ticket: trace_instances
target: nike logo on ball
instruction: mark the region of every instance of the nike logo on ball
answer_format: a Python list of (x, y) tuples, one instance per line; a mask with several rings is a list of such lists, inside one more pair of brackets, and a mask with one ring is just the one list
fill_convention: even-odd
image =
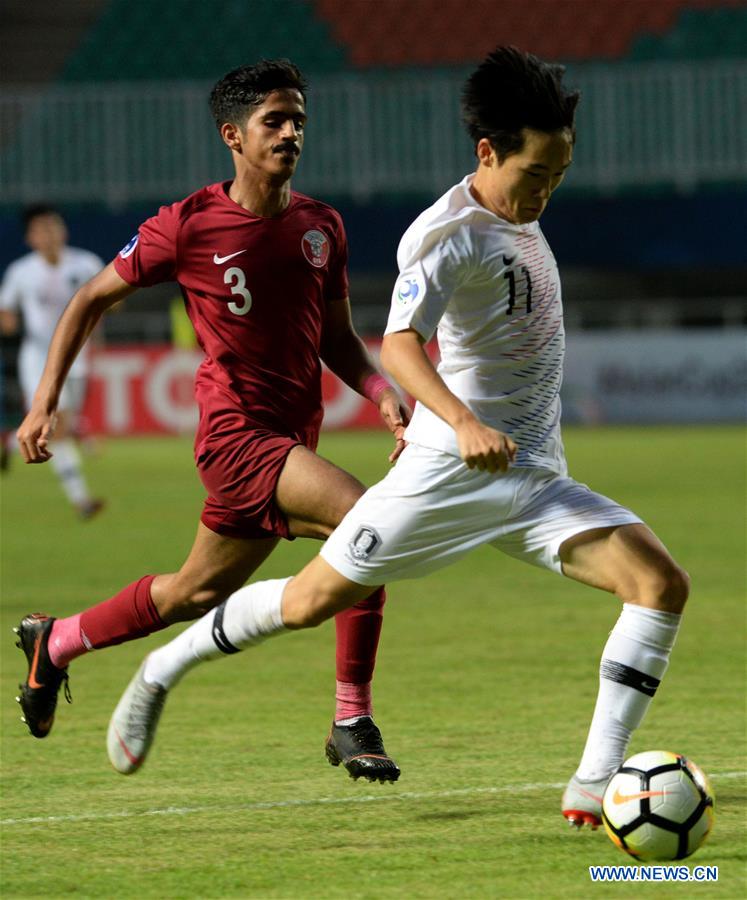
[(216, 265), (220, 265), (237, 256), (247, 251), (244, 249), (231, 254), (222, 257), (217, 254), (218, 253), (214, 254), (213, 261)]
[(658, 796), (663, 796), (667, 793), (664, 791), (644, 791), (627, 795), (620, 792), (619, 787), (615, 792), (612, 798), (612, 802), (617, 805), (623, 804), (632, 800), (648, 798)]

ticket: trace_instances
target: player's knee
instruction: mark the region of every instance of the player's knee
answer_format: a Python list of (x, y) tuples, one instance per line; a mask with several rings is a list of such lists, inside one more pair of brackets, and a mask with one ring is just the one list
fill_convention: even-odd
[(672, 560), (666, 560), (651, 577), (648, 588), (648, 592), (655, 608), (672, 613), (682, 613), (689, 595), (690, 580), (687, 572)]
[(230, 592), (219, 588), (209, 587), (202, 587), (176, 586), (161, 605), (159, 612), (164, 621), (171, 623), (182, 621), (190, 621), (201, 617), (224, 601), (228, 597)]
[(320, 608), (316, 607), (310, 607), (304, 611), (298, 619), (298, 623), (295, 627), (302, 628), (311, 628), (319, 626), (331, 616), (324, 614)]
[(680, 613), (682, 612), (689, 596), (690, 590), (690, 578), (688, 573), (682, 568), (674, 563), (668, 581), (667, 591), (668, 607), (670, 611)]
[(330, 599), (325, 593), (318, 590), (309, 589), (301, 591), (297, 590), (286, 591), (283, 602), (283, 622), (286, 627), (292, 630), (316, 627), (333, 616), (336, 611), (331, 605)]
[(291, 604), (283, 604), (283, 622), (286, 627), (293, 630), (316, 627), (331, 616), (324, 613), (324, 605), (319, 598), (312, 595), (306, 595), (297, 599)]
[(382, 613), (386, 598), (386, 592), (383, 586), (374, 591), (367, 597), (355, 603), (351, 609), (357, 610), (361, 612), (372, 613), (378, 612)]

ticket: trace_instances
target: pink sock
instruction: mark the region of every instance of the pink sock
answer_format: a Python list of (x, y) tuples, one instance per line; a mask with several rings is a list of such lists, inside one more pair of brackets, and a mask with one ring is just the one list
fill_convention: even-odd
[(50, 636), (50, 657), (53, 664), (63, 669), (73, 659), (93, 649), (99, 649), (142, 637), (167, 626), (160, 617), (152, 599), (150, 589), (155, 576), (148, 575), (129, 585), (114, 596), (72, 617), (55, 620)]
[(365, 684), (356, 684), (338, 681), (336, 683), (336, 707), (335, 720), (339, 721), (361, 716), (372, 716), (371, 685), (370, 681)]
[(48, 644), (48, 651), (52, 664), (59, 668), (65, 668), (71, 660), (88, 651), (82, 640), (80, 629), (80, 621), (81, 613), (70, 617), (56, 620), (53, 624)]

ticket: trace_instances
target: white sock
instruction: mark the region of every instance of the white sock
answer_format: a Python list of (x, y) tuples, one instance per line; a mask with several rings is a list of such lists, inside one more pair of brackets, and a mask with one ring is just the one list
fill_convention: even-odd
[(626, 603), (604, 649), (600, 666), (600, 684), (596, 705), (583, 755), (576, 776), (583, 781), (597, 781), (607, 777), (623, 762), (632, 733), (641, 723), (668, 665), (669, 657), (680, 625), (681, 615), (642, 607)]
[(183, 675), (200, 661), (214, 659), (237, 652), (284, 630), (281, 605), (284, 588), (290, 578), (258, 582), (238, 590), (219, 606), (202, 617), (174, 639), (148, 656), (144, 672), (145, 681), (170, 690)]
[(53, 456), (50, 462), (61, 484), (64, 491), (70, 502), (77, 506), (82, 505), (90, 501), (90, 494), (85, 480), (82, 473), (80, 456), (72, 438), (53, 442), (52, 446)]

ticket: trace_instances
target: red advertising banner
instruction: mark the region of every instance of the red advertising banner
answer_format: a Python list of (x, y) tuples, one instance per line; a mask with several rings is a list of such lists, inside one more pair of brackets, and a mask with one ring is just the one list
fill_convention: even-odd
[[(744, 421), (744, 334), (741, 330), (709, 330), (691, 331), (614, 331), (574, 333), (571, 337), (564, 381), (564, 414), (568, 421), (595, 422)], [(193, 398), (193, 377), (202, 357), (199, 351), (176, 349), (169, 345), (130, 345), (94, 350), (90, 391), (86, 406), (87, 429), (98, 434), (193, 433), (197, 423), (197, 410)], [(325, 370), (323, 377), (326, 429), (383, 428), (376, 408)], [(365, 340), (373, 356), (378, 359), (381, 340)], [(435, 340), (427, 346), (432, 359), (438, 359)]]
[[(160, 433), (190, 433), (196, 429), (198, 415), (193, 396), (194, 374), (202, 359), (200, 351), (176, 349), (168, 345), (127, 345), (94, 350), (85, 415), (87, 429), (94, 433), (114, 435)], [(325, 408), (324, 429), (383, 427), (377, 409), (368, 401), (349, 388), (325, 368), (323, 375), (323, 393)], [(374, 358), (378, 358), (380, 340), (365, 340)]]

